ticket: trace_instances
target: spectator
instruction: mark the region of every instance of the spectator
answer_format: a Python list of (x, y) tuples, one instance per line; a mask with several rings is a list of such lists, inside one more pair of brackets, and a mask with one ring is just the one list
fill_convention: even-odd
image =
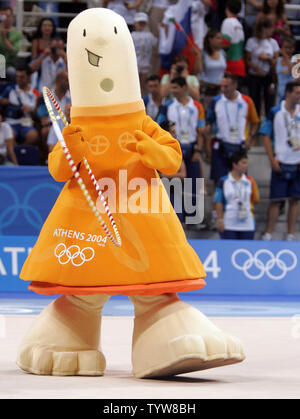
[(13, 129), (16, 142), (20, 144), (36, 144), (38, 141), (38, 132), (34, 127), (32, 118), (36, 110), (38, 98), (41, 94), (30, 86), (30, 79), (31, 73), (29, 68), (22, 69), (17, 69), (16, 74), (16, 86), (9, 86), (5, 89), (0, 98), (0, 105), (6, 106), (5, 111), (6, 121)]
[(226, 71), (238, 77), (240, 86), (244, 83), (244, 79), (246, 75), (246, 68), (244, 58), (244, 46), (245, 36), (242, 24), (240, 22), (237, 17), (241, 10), (241, 0), (228, 0), (225, 11), (227, 17), (223, 22), (221, 27), (221, 31), (223, 39), (223, 45), (226, 50), (227, 66)]
[(61, 70), (66, 70), (67, 66), (67, 58), (66, 53), (64, 47), (64, 41), (58, 38), (56, 38), (51, 41), (50, 47), (46, 48), (43, 53), (36, 57), (29, 65), (32, 71), (33, 72), (37, 72), (33, 75), (35, 78), (33, 85), (41, 92), (43, 87), (45, 86), (53, 90), (55, 83), (56, 76)]
[(148, 16), (144, 13), (140, 12), (135, 14), (134, 23), (135, 30), (136, 31), (132, 32), (132, 36), (136, 52), (139, 75), (142, 94), (143, 96), (145, 93), (146, 85), (146, 80), (150, 69), (150, 65), (153, 48), (157, 43), (157, 40), (152, 33), (145, 29), (148, 22)]
[(104, 0), (103, 3), (103, 7), (106, 7), (110, 9), (123, 16), (127, 24), (130, 31), (134, 31), (134, 20), (136, 12), (140, 5), (142, 4), (143, 0), (126, 0), (128, 1), (120, 0)]
[[(39, 119), (40, 123), (41, 151), (41, 160), (46, 161), (48, 153), (48, 148), (46, 145), (49, 132), (50, 128), (50, 120), (48, 112), (43, 98), (41, 95), (39, 102), (37, 110), (37, 115)], [(61, 108), (61, 109), (65, 109), (67, 103), (70, 102), (69, 86), (68, 75), (66, 71), (62, 70), (57, 74), (56, 78), (56, 82), (54, 92), (57, 101)]]
[(284, 38), (280, 52), (281, 55), (278, 58), (276, 66), (277, 83), (276, 104), (278, 104), (284, 99), (285, 93), (285, 87), (288, 82), (294, 80), (292, 75), (292, 71), (293, 65), (291, 61), (295, 50), (296, 45), (296, 41), (292, 38)]
[(207, 112), (212, 98), (220, 93), (220, 87), (222, 78), (223, 78), (226, 67), (226, 60), (225, 55), (222, 49), (222, 36), (220, 32), (216, 29), (210, 29), (206, 35), (204, 41), (204, 50), (202, 54), (202, 66), (203, 70), (201, 74), (201, 93), (203, 97), (202, 103), (204, 103), (204, 107)]
[(14, 19), (13, 12), (12, 8), (8, 6), (1, 7), (0, 16), (0, 54), (5, 57), (6, 67), (6, 76), (8, 80), (14, 81), (15, 79), (16, 72), (15, 68), (17, 55), (21, 47), (22, 34), (13, 28), (13, 23)]
[(291, 33), (288, 22), (287, 18), (285, 15), (284, 4), (284, 0), (264, 0), (262, 10), (257, 17), (257, 22), (262, 18), (269, 18), (273, 26), (273, 31), (272, 36), (277, 42), (280, 47), (282, 44), (283, 37), (290, 37)]
[(290, 241), (294, 240), (295, 229), (299, 211), (300, 187), (300, 121), (300, 82), (288, 82), (285, 91), (286, 96), (280, 105), (273, 107), (267, 119), (261, 128), (260, 133), (264, 135), (264, 143), (270, 162), (272, 168), (272, 172), (270, 190), (270, 202), (268, 212), (266, 231), (262, 240), (271, 240), (273, 231), (278, 218), (281, 203), (287, 199), (289, 200), (288, 220), (288, 229), (287, 240)]
[(213, 146), (211, 162), (211, 178), (216, 184), (220, 178), (228, 174), (231, 167), (231, 157), (234, 152), (244, 150), (249, 148), (251, 141), (255, 135), (259, 124), (259, 119), (252, 99), (248, 96), (240, 93), (237, 89), (238, 82), (236, 76), (226, 73), (221, 83), (221, 95), (217, 96), (212, 100), (207, 116), (207, 123), (206, 132), (210, 133), (214, 132)]
[(17, 159), (14, 150), (14, 143), (13, 132), (11, 128), (8, 123), (2, 121), (2, 114), (0, 114), (0, 165), (7, 164), (9, 158), (14, 165), (18, 165)]
[(193, 185), (193, 192), (194, 206), (197, 191), (196, 188), (196, 179), (201, 177), (201, 161), (200, 154), (202, 151), (202, 134), (205, 123), (205, 118), (203, 106), (188, 96), (188, 87), (186, 79), (183, 77), (178, 77), (171, 80), (171, 92), (175, 98), (161, 106), (161, 112), (158, 118), (158, 123), (160, 124), (166, 120), (175, 123), (175, 127), (181, 147), (187, 172), (187, 177), (192, 179)]
[(259, 12), (262, 8), (263, 2), (263, 0), (246, 0), (245, 9), (245, 21), (249, 28), (253, 27), (257, 18), (257, 16)]
[(56, 27), (53, 20), (50, 18), (44, 18), (40, 20), (36, 33), (33, 35), (32, 46), (32, 51), (31, 58), (33, 59), (35, 58), (44, 52), (46, 48), (50, 48), (51, 46), (52, 39), (56, 37)]
[(255, 222), (253, 212), (254, 203), (259, 202), (259, 193), (257, 185), (254, 179), (246, 175), (248, 166), (248, 159), (245, 151), (237, 151), (231, 156), (232, 168), (229, 174), (221, 178), (218, 183), (215, 194), (214, 201), (216, 205), (217, 217), (218, 217), (217, 228), (222, 239), (243, 240), (253, 240), (255, 233)]
[(143, 97), (147, 114), (154, 120), (156, 120), (160, 112), (160, 109), (163, 102), (160, 89), (160, 78), (158, 75), (154, 74), (154, 75), (149, 76), (147, 80), (147, 86), (148, 94)]
[[(53, 149), (58, 141), (58, 139), (53, 127), (52, 125), (48, 134), (47, 139), (48, 153), (50, 153)], [(64, 108), (63, 106), (65, 116), (68, 122), (70, 122), (70, 118), (71, 102), (67, 102), (65, 106)], [(58, 121), (58, 125), (62, 131), (65, 125), (61, 118)]]
[(180, 55), (175, 58), (171, 67), (170, 73), (163, 76), (161, 80), (161, 92), (163, 97), (170, 99), (172, 98), (171, 93), (171, 81), (175, 78), (182, 77), (186, 80), (188, 88), (188, 94), (195, 100), (200, 100), (200, 89), (199, 91), (200, 85), (198, 80), (195, 75), (190, 75), (188, 68), (189, 68), (188, 59), (184, 56)]
[(253, 100), (259, 116), (261, 115), (261, 94), (263, 93), (265, 109), (265, 115), (268, 115), (270, 108), (274, 105), (275, 83), (275, 71), (276, 61), (279, 54), (279, 47), (276, 41), (271, 37), (273, 29), (271, 21), (267, 18), (263, 18), (258, 21), (255, 27), (254, 36), (247, 41), (246, 48), (246, 53), (248, 68), (249, 69), (248, 82), (249, 94)]

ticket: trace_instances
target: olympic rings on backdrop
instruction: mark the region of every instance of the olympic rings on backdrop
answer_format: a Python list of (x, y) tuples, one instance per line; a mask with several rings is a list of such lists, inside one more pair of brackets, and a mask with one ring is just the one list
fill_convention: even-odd
[[(0, 212), (0, 234), (4, 234), (4, 229), (9, 227), (15, 223), (16, 219), (20, 216), (20, 212), (22, 211), (27, 222), (26, 227), (34, 227), (39, 231), (43, 224), (45, 215), (40, 213), (36, 205), (30, 202), (32, 199), (36, 199), (36, 193), (41, 194), (41, 190), (49, 189), (52, 193), (50, 197), (50, 192), (47, 192), (47, 196), (51, 198), (54, 202), (61, 190), (61, 187), (50, 183), (42, 183), (32, 186), (26, 193), (22, 201), (17, 189), (14, 189), (11, 185), (0, 182), (0, 190), (1, 188), (10, 195), (12, 202), (9, 206), (8, 198), (5, 199), (6, 208)], [(1, 197), (5, 196), (1, 190)]]
[(95, 257), (95, 252), (93, 248), (87, 247), (81, 250), (78, 245), (71, 245), (68, 249), (64, 243), (60, 243), (55, 247), (54, 253), (58, 260), (61, 265), (64, 265), (70, 262), (76, 267), (82, 266), (86, 262), (90, 261)]
[[(297, 263), (297, 257), (294, 252), (288, 249), (284, 249), (279, 251), (276, 256), (269, 250), (265, 249), (260, 249), (253, 255), (249, 250), (245, 249), (237, 249), (232, 255), (231, 260), (234, 267), (239, 270), (243, 271), (246, 277), (253, 280), (257, 280), (261, 278), (265, 274), (271, 279), (276, 280), (280, 280), (284, 278), (288, 271), (292, 270), (296, 267)], [(288, 255), (292, 258), (292, 262), (289, 267), (280, 257), (285, 254)], [(247, 260), (242, 264), (237, 263), (236, 259), (239, 254), (244, 254), (247, 256)], [(255, 275), (248, 272), (253, 266), (261, 272)], [(282, 271), (279, 275), (275, 275), (271, 272), (274, 267), (276, 267)], [(264, 255), (268, 255), (269, 259), (265, 264), (259, 257), (264, 254)]]

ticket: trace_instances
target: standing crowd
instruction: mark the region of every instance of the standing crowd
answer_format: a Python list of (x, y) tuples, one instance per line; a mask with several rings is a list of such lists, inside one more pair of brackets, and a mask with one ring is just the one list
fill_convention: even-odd
[[(300, 25), (289, 26), (288, 20), (300, 20), (300, 10), (285, 10), (285, 3), (298, 4), (298, 1), (268, 0), (151, 0), (103, 0), (102, 7), (110, 8), (125, 18), (135, 46), (142, 93), (147, 113), (165, 129), (169, 130), (180, 142), (184, 161), (176, 176), (182, 179), (186, 177), (193, 179), (193, 198), (196, 203), (197, 178), (204, 177), (204, 162), (210, 165), (210, 177), (213, 183), (212, 203), (213, 207), (212, 221), (224, 239), (253, 239), (255, 231), (254, 206), (259, 199), (258, 187), (254, 179), (247, 175), (248, 163), (247, 151), (262, 140), (271, 166), (270, 200), (266, 230), (263, 239), (270, 240), (282, 207), (287, 199), (289, 203), (287, 240), (293, 240), (299, 211), (300, 187), (300, 66), (296, 53), (300, 50), (296, 40), (300, 30)], [(47, 157), (57, 141), (50, 122), (42, 95), (42, 87), (47, 86), (53, 91), (66, 116), (70, 119), (70, 106), (65, 39), (58, 35), (55, 21), (47, 16), (39, 21), (36, 31), (29, 36), (31, 48), (29, 59), (17, 60), (24, 36), (14, 28), (13, 9), (8, 5), (0, 9), (0, 54), (5, 57), (6, 78), (0, 79), (0, 164), (24, 164), (24, 149), (31, 157), (31, 164), (47, 164)], [(184, 224), (187, 214), (177, 214)]]

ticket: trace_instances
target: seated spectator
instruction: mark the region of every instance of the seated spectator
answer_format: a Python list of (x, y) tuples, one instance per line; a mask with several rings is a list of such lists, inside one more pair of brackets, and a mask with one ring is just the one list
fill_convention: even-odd
[(199, 90), (200, 85), (198, 80), (196, 76), (189, 74), (189, 69), (188, 59), (184, 56), (180, 55), (175, 58), (171, 67), (170, 73), (163, 76), (161, 80), (161, 91), (162, 97), (170, 99), (172, 98), (171, 91), (171, 81), (175, 78), (182, 77), (186, 80), (188, 88), (188, 93), (193, 99), (198, 100), (200, 99), (200, 88)]
[(5, 57), (6, 67), (6, 78), (10, 81), (14, 81), (15, 79), (16, 72), (15, 68), (17, 55), (21, 47), (21, 42), (23, 37), (21, 33), (14, 29), (13, 26), (14, 17), (12, 8), (8, 6), (3, 6), (0, 11), (0, 54)]
[(226, 50), (227, 67), (225, 71), (239, 77), (239, 88), (244, 83), (244, 79), (246, 76), (246, 69), (244, 57), (244, 48), (245, 36), (243, 27), (237, 17), (241, 10), (241, 0), (227, 0), (225, 12), (227, 17), (224, 20), (221, 27), (221, 31), (223, 39), (223, 46)]
[(103, 2), (103, 6), (101, 7), (106, 7), (114, 11), (124, 17), (130, 31), (134, 31), (134, 20), (136, 12), (139, 6), (142, 4), (143, 0), (104, 0)]
[(32, 44), (32, 51), (31, 58), (33, 59), (44, 52), (46, 48), (50, 48), (52, 40), (56, 35), (56, 27), (53, 20), (50, 18), (44, 18), (40, 20), (36, 33), (33, 35)]
[(220, 93), (221, 80), (223, 78), (226, 67), (226, 58), (222, 48), (222, 34), (216, 29), (210, 29), (206, 35), (204, 41), (204, 49), (202, 53), (202, 66), (203, 70), (201, 74), (201, 94), (203, 98), (202, 102), (206, 111), (208, 110), (212, 98)]
[(156, 120), (160, 112), (160, 109), (163, 102), (163, 99), (161, 95), (160, 84), (160, 78), (158, 75), (154, 74), (154, 75), (149, 76), (147, 80), (147, 88), (148, 94), (146, 94), (143, 98), (146, 110), (146, 113), (154, 120)]
[(255, 233), (255, 222), (253, 212), (254, 204), (259, 201), (259, 193), (257, 185), (254, 179), (246, 175), (248, 166), (248, 159), (245, 151), (238, 151), (231, 156), (232, 168), (230, 172), (219, 180), (215, 193), (214, 202), (216, 206), (217, 218), (217, 228), (222, 239), (241, 240), (253, 240)]
[(285, 93), (285, 87), (288, 82), (294, 80), (292, 73), (293, 63), (291, 62), (295, 49), (296, 45), (296, 41), (292, 38), (284, 38), (280, 52), (280, 56), (278, 57), (276, 67), (277, 83), (276, 104), (278, 104), (284, 99)]
[[(52, 125), (48, 134), (47, 140), (48, 152), (49, 153), (52, 151), (58, 141), (58, 139), (53, 127), (53, 125)], [(70, 118), (71, 102), (67, 102), (65, 106), (66, 107), (62, 107), (65, 116), (68, 122), (70, 123)], [(62, 131), (65, 125), (61, 118), (58, 120), (58, 124), (61, 130)]]
[(276, 40), (279, 46), (281, 46), (284, 37), (290, 37), (291, 33), (286, 15), (285, 16), (284, 1), (282, 0), (264, 0), (262, 10), (257, 17), (257, 21), (263, 18), (269, 18), (273, 26), (272, 38)]
[(249, 95), (253, 99), (258, 115), (261, 116), (261, 96), (263, 93), (265, 109), (265, 115), (268, 115), (269, 111), (274, 104), (275, 84), (275, 69), (277, 58), (279, 54), (279, 47), (276, 41), (271, 37), (273, 29), (272, 22), (267, 18), (259, 20), (255, 26), (254, 37), (252, 37), (247, 41), (246, 48), (246, 54), (248, 67), (249, 71), (248, 80)]
[(300, 82), (288, 82), (285, 91), (285, 99), (278, 105), (273, 107), (268, 117), (261, 128), (260, 133), (264, 135), (264, 143), (272, 170), (270, 189), (270, 201), (268, 212), (266, 231), (262, 240), (271, 240), (273, 231), (277, 221), (282, 202), (288, 199), (289, 205), (287, 221), (288, 227), (287, 236), (287, 240), (290, 241), (296, 240), (294, 236), (296, 225), (299, 215), (300, 183), (300, 169), (299, 171), (300, 160)]
[(29, 67), (22, 69), (17, 69), (16, 74), (16, 86), (8, 86), (4, 91), (0, 97), (0, 105), (5, 106), (4, 112), (5, 120), (12, 128), (14, 132), (15, 140), (18, 144), (27, 144), (35, 145), (38, 141), (38, 133), (33, 124), (33, 117), (35, 113), (40, 93), (35, 89), (30, 86), (30, 81), (31, 73)]
[(54, 89), (56, 76), (61, 70), (66, 70), (67, 66), (67, 58), (64, 46), (64, 42), (60, 38), (56, 38), (51, 41), (50, 47), (46, 48), (43, 53), (36, 57), (29, 65), (31, 69), (36, 74), (33, 74), (34, 81), (33, 82), (34, 87), (38, 89), (41, 92), (44, 85), (50, 89)]
[[(49, 115), (44, 101), (43, 96), (41, 96), (38, 104), (37, 111), (37, 115), (39, 119), (40, 125), (41, 151), (41, 159), (44, 163), (47, 159), (48, 153), (47, 139), (51, 125)], [(69, 84), (68, 77), (68, 73), (63, 70), (57, 74), (56, 79), (55, 89), (53, 91), (55, 97), (62, 110), (66, 107), (66, 104), (70, 102)]]
[(146, 81), (150, 68), (151, 59), (153, 48), (157, 43), (157, 40), (152, 33), (147, 30), (148, 16), (144, 13), (136, 13), (134, 20), (134, 24), (135, 30), (132, 34), (132, 36), (136, 52), (138, 68), (142, 95), (146, 94)]
[(8, 157), (12, 163), (12, 164), (17, 165), (18, 165), (17, 159), (14, 150), (14, 139), (13, 132), (11, 128), (8, 123), (4, 122), (3, 121), (2, 114), (0, 114), (0, 165), (4, 165), (8, 163)]

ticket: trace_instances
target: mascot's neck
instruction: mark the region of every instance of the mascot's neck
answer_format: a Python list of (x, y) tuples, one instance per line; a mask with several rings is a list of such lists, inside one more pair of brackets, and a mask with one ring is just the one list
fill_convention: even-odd
[(122, 115), (123, 114), (134, 113), (145, 109), (144, 103), (142, 99), (132, 102), (122, 103), (110, 105), (98, 106), (71, 106), (71, 117), (96, 116)]

